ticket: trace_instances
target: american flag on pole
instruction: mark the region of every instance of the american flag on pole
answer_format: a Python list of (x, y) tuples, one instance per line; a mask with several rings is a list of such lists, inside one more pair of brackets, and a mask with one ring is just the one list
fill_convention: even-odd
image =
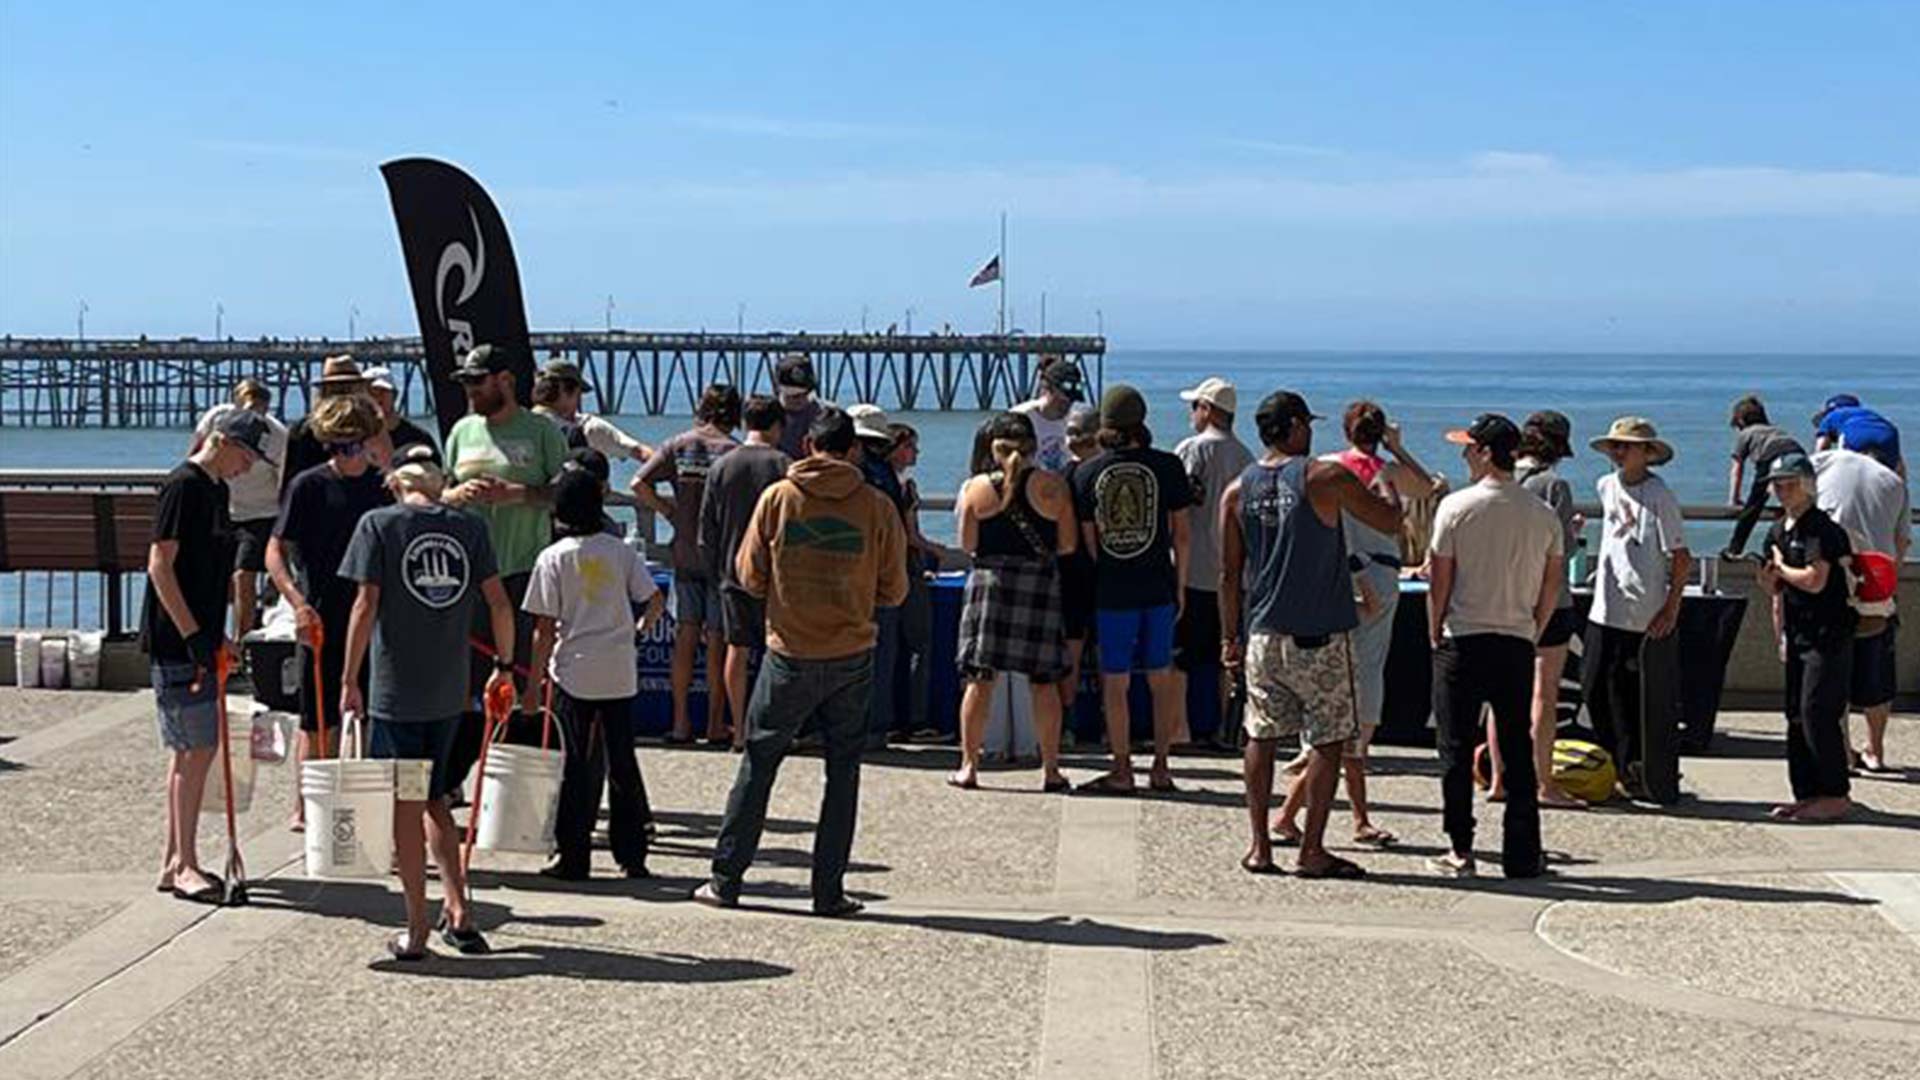
[(1001, 257), (997, 254), (972, 276), (969, 284), (969, 288), (977, 287), (998, 281), (1001, 276)]

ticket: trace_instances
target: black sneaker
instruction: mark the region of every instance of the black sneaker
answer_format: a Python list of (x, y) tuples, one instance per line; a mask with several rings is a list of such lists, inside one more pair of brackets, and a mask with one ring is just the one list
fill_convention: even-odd
[(555, 880), (576, 882), (588, 880), (590, 876), (590, 869), (588, 865), (572, 862), (556, 856), (538, 871), (541, 876)]

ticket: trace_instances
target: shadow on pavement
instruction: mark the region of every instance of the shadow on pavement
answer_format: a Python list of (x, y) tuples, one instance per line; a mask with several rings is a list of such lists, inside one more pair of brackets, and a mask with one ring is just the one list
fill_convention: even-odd
[(1803, 889), (1722, 881), (1644, 878), (1609, 875), (1548, 876), (1542, 878), (1509, 880), (1498, 877), (1498, 853), (1476, 853), (1487, 877), (1459, 880), (1424, 874), (1370, 871), (1366, 882), (1417, 887), (1504, 894), (1545, 900), (1614, 904), (1664, 904), (1697, 899), (1708, 899), (1757, 904), (1830, 904), (1844, 906), (1867, 906), (1878, 902), (1835, 890)]
[(1211, 934), (1144, 930), (1084, 918), (1049, 916), (1033, 920), (947, 915), (900, 915), (870, 910), (848, 922), (912, 927), (942, 932), (970, 934), (1031, 943), (1068, 946), (1118, 948), (1146, 951), (1183, 951), (1226, 943), (1225, 939)]
[(484, 956), (464, 957), (435, 956), (426, 962), (377, 961), (367, 966), (372, 970), (425, 978), (486, 981), (539, 977), (585, 981), (705, 984), (778, 978), (793, 974), (792, 968), (755, 960), (705, 957), (676, 953), (639, 953), (590, 949), (545, 942), (517, 942)]

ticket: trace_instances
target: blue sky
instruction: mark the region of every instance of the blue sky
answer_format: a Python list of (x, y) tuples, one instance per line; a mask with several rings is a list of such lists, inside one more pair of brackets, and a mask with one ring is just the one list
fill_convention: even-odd
[(535, 327), (599, 326), (611, 293), (616, 324), (639, 328), (731, 327), (743, 302), (749, 327), (826, 330), (896, 322), (913, 306), (916, 328), (992, 329), (995, 298), (964, 283), (995, 246), (999, 210), (1011, 214), (1010, 264), (1016, 323), (1037, 330), (1044, 289), (1050, 330), (1092, 330), (1100, 311), (1116, 346), (1916, 352), (1920, 328), (1920, 4), (1239, 4), (661, 5), (467, 4), (414, 12), (411, 5), (65, 5), (0, 3), (0, 331), (68, 334), (84, 298), (90, 334), (211, 334), (216, 303), (235, 336), (344, 334), (353, 307), (361, 332), (416, 332), (377, 162), (412, 153), (458, 161), (488, 186), (508, 217)]

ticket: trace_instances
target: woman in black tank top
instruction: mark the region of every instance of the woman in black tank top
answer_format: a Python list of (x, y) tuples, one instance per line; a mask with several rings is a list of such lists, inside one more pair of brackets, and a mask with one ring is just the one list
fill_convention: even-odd
[(974, 789), (997, 676), (1005, 672), (1027, 675), (1032, 696), (1031, 712), (1040, 748), (1045, 791), (1065, 791), (1069, 787), (1058, 766), (1061, 724), (1060, 696), (1051, 684), (1065, 676), (1069, 666), (1062, 625), (1059, 556), (1073, 551), (1076, 530), (1070, 498), (1061, 478), (1034, 466), (1035, 439), (1031, 423), (1023, 414), (1001, 413), (988, 427), (993, 470), (972, 477), (962, 489), (958, 505), (960, 541), (973, 557), (959, 629), (958, 665), (966, 684), (960, 711), (962, 765), (947, 781), (960, 789)]

